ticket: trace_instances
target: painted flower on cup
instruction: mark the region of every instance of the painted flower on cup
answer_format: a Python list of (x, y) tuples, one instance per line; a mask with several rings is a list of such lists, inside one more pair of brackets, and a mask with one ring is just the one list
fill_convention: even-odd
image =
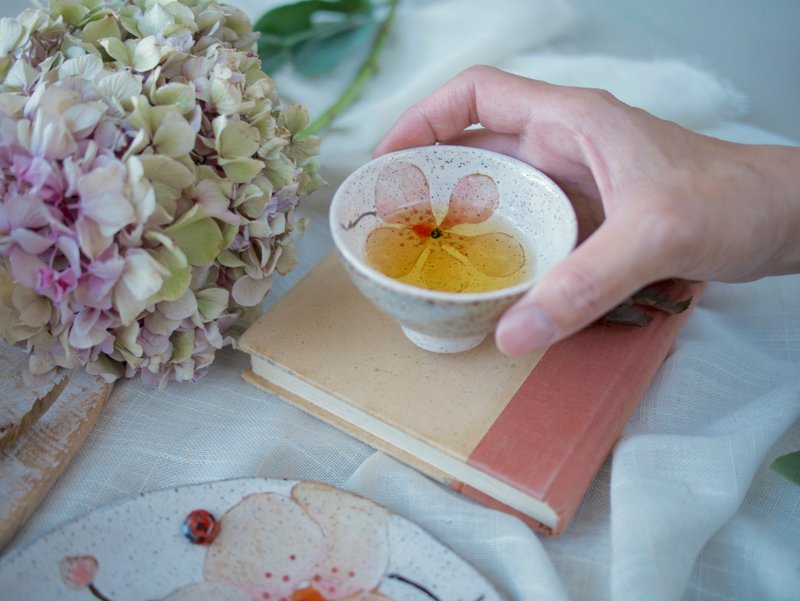
[[(490, 176), (478, 173), (466, 175), (459, 180), (452, 191), (444, 216), (437, 217), (432, 206), (429, 182), (418, 166), (398, 160), (388, 165), (379, 175), (375, 187), (375, 213), (385, 223), (368, 234), (365, 245), (366, 258), (374, 268), (387, 275), (422, 287), (449, 292), (482, 291), (517, 283), (508, 279), (518, 275), (520, 281), (525, 275), (526, 258), (522, 245), (509, 233), (487, 225), (499, 205), (498, 187)], [(465, 231), (464, 226), (474, 226), (485, 224), (477, 231)]]
[(295, 139), (309, 121), (308, 111), (298, 104), (281, 107), (275, 83), (262, 70), (254, 46), (257, 37), (242, 10), (211, 0), (51, 0), (14, 18), (0, 18), (0, 336), (30, 351), (30, 370), (41, 374), (58, 367), (84, 368), (109, 380), (139, 375), (146, 381), (161, 386), (169, 379), (194, 380), (206, 370), (218, 349), (232, 341), (225, 331), (261, 302), (270, 289), (274, 272), (286, 273), (297, 263), (293, 242), (304, 226), (293, 214), (300, 198), (318, 186), (318, 138)]

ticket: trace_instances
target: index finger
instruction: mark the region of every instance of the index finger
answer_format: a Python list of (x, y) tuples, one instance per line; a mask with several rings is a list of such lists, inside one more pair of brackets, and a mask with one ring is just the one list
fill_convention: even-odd
[(375, 147), (373, 157), (395, 150), (447, 141), (459, 135), (469, 126), (479, 124), (496, 133), (518, 134), (524, 130), (531, 117), (535, 103), (520, 101), (535, 95), (546, 95), (551, 85), (507, 73), (489, 66), (476, 66), (463, 71), (425, 99), (406, 110)]

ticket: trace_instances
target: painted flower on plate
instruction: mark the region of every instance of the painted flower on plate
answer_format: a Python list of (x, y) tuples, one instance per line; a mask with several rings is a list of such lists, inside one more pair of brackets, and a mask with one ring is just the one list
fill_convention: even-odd
[(388, 512), (370, 501), (320, 483), (303, 482), (294, 486), (290, 497), (275, 493), (256, 493), (246, 497), (222, 516), (219, 525), (219, 535), (207, 549), (203, 568), (204, 580), (179, 589), (165, 597), (163, 601), (214, 599), (232, 601), (391, 601), (377, 590), (385, 576), (389, 559)]

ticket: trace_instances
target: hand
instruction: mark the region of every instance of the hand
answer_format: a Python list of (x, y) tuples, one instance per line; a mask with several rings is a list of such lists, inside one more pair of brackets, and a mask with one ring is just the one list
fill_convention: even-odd
[[(436, 143), (478, 146), (513, 156), (538, 168), (555, 180), (570, 197), (578, 216), (580, 245), (502, 316), (495, 334), (499, 349), (509, 355), (536, 350), (561, 339), (594, 321), (648, 283), (670, 277), (737, 282), (800, 270), (800, 150), (792, 147), (740, 145), (700, 135), (626, 105), (604, 91), (556, 86), (480, 66), (465, 71), (402, 115), (374, 150), (376, 156), (397, 149)], [(479, 123), (483, 128), (466, 129)]]

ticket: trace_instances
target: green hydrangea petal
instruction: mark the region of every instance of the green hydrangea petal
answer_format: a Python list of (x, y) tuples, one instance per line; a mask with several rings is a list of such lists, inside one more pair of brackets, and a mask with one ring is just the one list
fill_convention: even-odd
[(263, 162), (259, 160), (250, 158), (239, 158), (241, 159), (228, 160), (220, 159), (219, 161), (227, 177), (235, 183), (245, 183), (250, 181), (259, 173), (263, 170), (265, 166)]
[(171, 336), (170, 340), (173, 346), (171, 361), (178, 363), (186, 360), (190, 358), (194, 349), (195, 341), (195, 332), (193, 329), (188, 331), (182, 331), (176, 332)]
[(229, 293), (225, 288), (208, 288), (198, 291), (196, 295), (197, 297), (198, 310), (204, 322), (212, 321), (218, 318), (227, 308), (229, 301)]

